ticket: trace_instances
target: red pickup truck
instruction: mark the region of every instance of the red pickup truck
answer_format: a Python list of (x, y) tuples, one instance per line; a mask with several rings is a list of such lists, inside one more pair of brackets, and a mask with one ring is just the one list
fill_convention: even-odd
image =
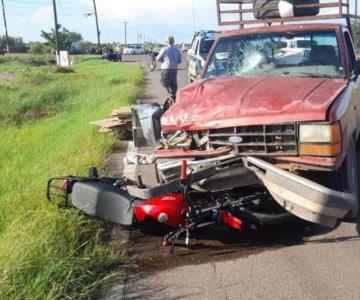
[[(178, 175), (180, 163), (177, 159), (188, 159), (188, 171), (195, 172), (210, 166), (220, 165), (216, 174), (193, 185), (198, 191), (227, 191), (238, 188), (265, 187), (274, 201), (287, 211), (303, 219), (331, 227), (340, 219), (356, 216), (358, 212), (359, 184), (360, 76), (360, 65), (355, 52), (351, 32), (346, 26), (337, 24), (298, 24), (259, 27), (225, 32), (216, 41), (210, 53), (200, 80), (182, 89), (178, 94), (176, 102), (161, 118), (164, 147), (155, 152), (160, 161), (157, 166), (161, 181), (169, 182)], [(241, 157), (241, 161), (234, 159)]]

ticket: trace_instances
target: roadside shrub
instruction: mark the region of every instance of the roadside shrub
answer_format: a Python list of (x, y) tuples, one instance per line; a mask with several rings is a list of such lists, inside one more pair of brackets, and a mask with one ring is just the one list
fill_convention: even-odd
[(49, 116), (53, 115), (60, 109), (60, 105), (65, 102), (66, 98), (69, 96), (69, 92), (59, 87), (53, 87), (40, 93), (38, 97), (24, 101), (18, 108), (15, 113), (12, 119), (19, 125), (23, 122), (29, 120), (40, 119)]
[(46, 55), (16, 55), (12, 56), (9, 56), (12, 61), (16, 63), (25, 65), (26, 66), (34, 67), (38, 67), (50, 65), (54, 65), (56, 64), (56, 60), (54, 56)]
[(75, 70), (71, 67), (62, 67), (58, 66), (55, 68), (55, 72), (58, 73), (65, 73), (63, 74), (71, 73), (75, 73)]
[(110, 80), (110, 84), (113, 85), (122, 84), (127, 82), (127, 80), (126, 79), (121, 77), (116, 77), (118, 78), (113, 78)]
[(23, 71), (23, 75), (26, 79), (28, 84), (32, 86), (37, 86), (47, 84), (55, 80), (55, 76), (48, 69), (36, 70), (35, 71), (30, 68), (27, 68), (27, 69)]
[(29, 48), (28, 53), (33, 54), (44, 54), (48, 51), (47, 50), (44, 44), (39, 42), (33, 42), (29, 43)]

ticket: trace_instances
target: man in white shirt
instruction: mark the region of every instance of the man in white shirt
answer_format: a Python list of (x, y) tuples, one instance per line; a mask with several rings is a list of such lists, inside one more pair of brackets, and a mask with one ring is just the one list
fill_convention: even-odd
[(161, 63), (161, 82), (162, 86), (166, 89), (171, 97), (175, 100), (178, 87), (177, 82), (177, 72), (178, 66), (182, 61), (182, 56), (180, 51), (174, 45), (175, 41), (173, 36), (169, 36), (166, 42), (168, 46), (162, 48), (158, 56), (157, 57), (157, 61)]

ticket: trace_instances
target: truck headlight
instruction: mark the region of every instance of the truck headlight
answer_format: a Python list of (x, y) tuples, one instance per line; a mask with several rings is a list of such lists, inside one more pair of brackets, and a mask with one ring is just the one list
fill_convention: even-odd
[(310, 124), (300, 124), (299, 131), (299, 151), (300, 155), (321, 156), (338, 156), (341, 152), (341, 142), (342, 140), (340, 124), (338, 123), (331, 124), (323, 123), (314, 123)]

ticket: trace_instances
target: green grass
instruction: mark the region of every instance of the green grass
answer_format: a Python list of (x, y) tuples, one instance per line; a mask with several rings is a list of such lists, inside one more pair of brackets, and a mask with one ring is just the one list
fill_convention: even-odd
[(55, 57), (48, 55), (41, 55), (21, 54), (8, 54), (0, 57), (0, 72), (5, 71), (11, 71), (24, 69), (24, 67), (37, 67), (41, 66), (52, 65), (56, 63)]
[(119, 261), (119, 254), (111, 253), (101, 245), (100, 238), (102, 230), (101, 223), (87, 218), (74, 210), (61, 210), (47, 202), (44, 195), (47, 179), (53, 175), (66, 174), (86, 174), (88, 166), (104, 166), (106, 157), (111, 151), (115, 142), (115, 137), (100, 135), (89, 122), (109, 115), (113, 108), (127, 105), (135, 100), (141, 92), (143, 74), (140, 68), (133, 64), (110, 63), (90, 57), (81, 57), (75, 65), (75, 73), (64, 74), (55, 72), (52, 66), (28, 67), (27, 63), (21, 65), (18, 61), (24, 59), (19, 57), (14, 64), (1, 65), (0, 70), (5, 71), (16, 69), (18, 76), (12, 80), (0, 82), (0, 261), (0, 299), (86, 299), (93, 295), (98, 286), (111, 275), (111, 266)]

